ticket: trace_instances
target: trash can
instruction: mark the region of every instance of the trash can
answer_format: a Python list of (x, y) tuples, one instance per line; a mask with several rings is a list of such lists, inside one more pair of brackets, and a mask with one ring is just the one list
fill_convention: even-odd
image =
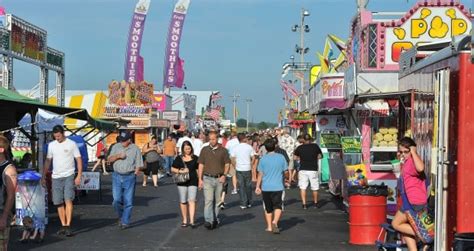
[(47, 193), (45, 188), (41, 184), (41, 176), (38, 172), (32, 171), (26, 171), (18, 176), (18, 180), (15, 199), (16, 219), (16, 225), (23, 225), (23, 219), (27, 217), (31, 218), (33, 229), (44, 229), (44, 227), (47, 223), (47, 210), (48, 212), (47, 203)]
[(387, 186), (383, 185), (379, 186), (352, 186), (348, 188), (349, 202), (349, 243), (357, 245), (375, 245), (375, 241), (377, 240), (381, 228), (381, 224), (386, 222), (387, 206), (387, 199), (388, 191)]

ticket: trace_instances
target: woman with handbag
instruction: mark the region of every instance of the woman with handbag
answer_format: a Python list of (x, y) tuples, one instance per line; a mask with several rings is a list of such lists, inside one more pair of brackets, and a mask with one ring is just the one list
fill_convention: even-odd
[(427, 209), (427, 190), (425, 182), (424, 164), (416, 150), (416, 143), (410, 138), (406, 137), (399, 140), (399, 154), (402, 165), (402, 169), (398, 184), (402, 200), (402, 204), (400, 209), (396, 214), (392, 221), (392, 225), (394, 229), (401, 233), (404, 240), (407, 245), (409, 251), (417, 251), (417, 240), (418, 234), (409, 222), (410, 212), (420, 212)]
[(143, 152), (145, 159), (146, 165), (146, 169), (144, 170), (143, 183), (143, 187), (147, 186), (147, 176), (151, 175), (154, 187), (158, 187), (158, 172), (160, 167), (160, 163), (161, 155), (160, 157), (161, 150), (158, 144), (157, 145), (157, 140), (156, 136), (152, 136), (151, 140), (148, 144), (144, 145), (142, 152)]
[[(184, 141), (181, 148), (182, 155), (176, 157), (172, 165), (173, 178), (177, 186), (179, 194), (180, 206), (182, 218), (182, 222), (181, 226), (184, 227), (190, 226), (194, 229), (196, 226), (194, 222), (195, 218), (196, 200), (198, 188), (198, 177), (197, 173), (198, 167), (198, 157), (194, 153), (192, 145), (190, 141)], [(189, 222), (188, 219), (188, 212), (189, 214)]]

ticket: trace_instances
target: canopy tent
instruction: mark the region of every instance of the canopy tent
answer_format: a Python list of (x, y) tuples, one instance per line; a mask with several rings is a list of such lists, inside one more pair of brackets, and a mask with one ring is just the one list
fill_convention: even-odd
[(21, 95), (13, 91), (0, 87), (0, 112), (3, 118), (0, 122), (0, 129), (1, 131), (10, 129), (16, 127), (19, 121), (23, 118), (26, 113), (35, 114), (39, 108), (44, 110), (75, 119), (83, 120), (88, 122), (83, 128), (87, 127), (107, 131), (113, 131), (117, 129), (116, 123), (97, 119), (95, 119), (88, 114), (87, 110), (83, 109), (62, 107), (53, 105), (44, 104), (38, 101)]

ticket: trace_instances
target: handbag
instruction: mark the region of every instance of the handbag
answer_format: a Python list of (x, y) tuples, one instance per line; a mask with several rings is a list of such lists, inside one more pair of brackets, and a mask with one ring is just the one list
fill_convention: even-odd
[(152, 163), (156, 162), (160, 160), (160, 156), (157, 151), (153, 150), (154, 151), (151, 151), (145, 154), (145, 161), (148, 163)]
[[(173, 173), (173, 181), (176, 183), (184, 183), (190, 180), (189, 172), (185, 172), (187, 173)], [(189, 169), (186, 164), (182, 156), (181, 155), (181, 160), (183, 163), (185, 168)]]
[(416, 211), (410, 203), (407, 196), (405, 191), (404, 182), (402, 176), (400, 176), (401, 184), (401, 194), (403, 203), (407, 203), (409, 207), (405, 212), (409, 223), (413, 229), (416, 235), (424, 244), (428, 244), (433, 243), (434, 239), (434, 230), (435, 226), (434, 223), (434, 219), (431, 209), (430, 211), (427, 205), (421, 210)]

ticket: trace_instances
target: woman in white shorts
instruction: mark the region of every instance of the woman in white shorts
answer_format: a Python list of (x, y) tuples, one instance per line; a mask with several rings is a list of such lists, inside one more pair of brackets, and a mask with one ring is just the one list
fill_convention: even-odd
[[(182, 222), (181, 226), (184, 227), (190, 226), (194, 229), (196, 226), (194, 222), (195, 218), (196, 200), (198, 188), (198, 177), (197, 173), (198, 167), (198, 158), (193, 152), (193, 148), (191, 142), (185, 140), (182, 145), (181, 151), (183, 154), (175, 158), (174, 162), (173, 162), (171, 171), (176, 174), (189, 172), (190, 179), (186, 182), (182, 183), (177, 183), (178, 193), (179, 191), (180, 206), (182, 218)], [(189, 213), (189, 219), (187, 218)]]

